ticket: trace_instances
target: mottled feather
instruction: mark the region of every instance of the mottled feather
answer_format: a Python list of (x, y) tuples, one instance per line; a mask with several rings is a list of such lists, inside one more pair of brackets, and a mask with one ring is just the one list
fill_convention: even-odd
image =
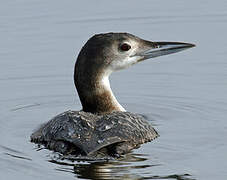
[(71, 154), (91, 156), (95, 155), (99, 151), (105, 154), (103, 156), (112, 156), (116, 154), (123, 154), (128, 152), (132, 149), (137, 147), (141, 144), (148, 142), (156, 138), (158, 134), (154, 129), (142, 116), (138, 115), (128, 112), (116, 112), (100, 115), (90, 113), (82, 111), (67, 111), (55, 117), (51, 120), (42, 126), (35, 132), (31, 136), (31, 142), (41, 143), (47, 146), (47, 147), (56, 151), (59, 151), (64, 154)]

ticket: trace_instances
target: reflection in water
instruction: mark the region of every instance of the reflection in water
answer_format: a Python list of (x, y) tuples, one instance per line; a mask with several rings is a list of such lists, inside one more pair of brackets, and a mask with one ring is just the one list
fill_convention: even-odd
[[(142, 179), (166, 179), (187, 180), (193, 180), (193, 179), (190, 174), (182, 174), (180, 175), (176, 174), (164, 176), (160, 176), (156, 175), (152, 176), (146, 176), (146, 174), (151, 174), (150, 169), (151, 168), (155, 166), (159, 166), (159, 164), (146, 164), (145, 162), (149, 163), (147, 158), (146, 158), (144, 154), (128, 154), (118, 160), (106, 161), (95, 161), (88, 163), (78, 161), (69, 163), (70, 162), (65, 162), (57, 160), (50, 160), (50, 162), (61, 165), (60, 166), (60, 167), (55, 170), (59, 171), (63, 171), (66, 172), (75, 173), (77, 178), (86, 179), (133, 179), (137, 180)], [(138, 169), (143, 170), (141, 169), (146, 170), (144, 169), (149, 168), (149, 172), (147, 173), (142, 174), (133, 173), (131, 172), (138, 170)], [(136, 165), (136, 162), (141, 164)], [(143, 162), (143, 164), (140, 163)]]

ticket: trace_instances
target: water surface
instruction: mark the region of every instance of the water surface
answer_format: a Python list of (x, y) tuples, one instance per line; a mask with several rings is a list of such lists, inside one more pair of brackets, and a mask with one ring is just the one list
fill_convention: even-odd
[[(149, 0), (139, 1), (71, 1), (19, 0), (15, 1), (2, 1), (0, 8), (0, 102), (0, 171), (2, 179), (84, 179), (141, 179), (225, 179), (227, 175), (226, 141), (227, 133), (227, 125), (226, 121), (227, 111), (227, 60), (227, 43), (226, 39), (227, 25), (227, 2), (223, 0), (215, 1), (185, 1), (173, 0), (169, 2)], [(96, 33), (111, 31), (118, 32), (129, 32), (148, 40), (182, 41), (195, 43), (198, 47), (176, 54), (149, 60), (126, 70), (115, 73), (111, 77), (112, 88), (119, 101), (128, 111), (143, 114), (152, 122), (161, 136), (155, 141), (144, 145), (121, 159), (109, 162), (81, 162), (59, 161), (56, 154), (44, 149), (40, 149), (35, 145), (29, 142), (29, 137), (33, 130), (57, 114), (67, 110), (79, 110), (81, 106), (73, 84), (73, 67), (79, 50), (89, 37)]]

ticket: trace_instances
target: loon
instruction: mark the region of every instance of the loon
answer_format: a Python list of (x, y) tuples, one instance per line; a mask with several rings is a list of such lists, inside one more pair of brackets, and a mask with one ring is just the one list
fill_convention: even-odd
[(97, 34), (90, 38), (82, 48), (77, 58), (74, 70), (74, 83), (78, 93), (82, 106), (82, 110), (78, 111), (68, 111), (60, 114), (53, 118), (48, 122), (42, 125), (31, 136), (31, 142), (44, 145), (47, 148), (56, 152), (59, 152), (64, 155), (72, 155), (76, 157), (80, 156), (87, 157), (118, 157), (131, 151), (132, 149), (140, 147), (141, 144), (152, 141), (159, 136), (155, 129), (140, 115), (128, 112), (120, 105), (111, 90), (109, 82), (109, 77), (112, 72), (127, 68), (139, 62), (152, 58), (178, 52), (195, 46), (194, 44), (175, 42), (153, 42), (145, 40), (128, 33), (106, 33), (102, 34)]

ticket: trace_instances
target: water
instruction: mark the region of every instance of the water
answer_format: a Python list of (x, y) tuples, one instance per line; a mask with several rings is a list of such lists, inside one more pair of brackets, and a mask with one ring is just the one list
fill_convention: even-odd
[[(0, 102), (0, 167), (1, 179), (75, 179), (79, 178), (96, 179), (216, 179), (225, 179), (227, 175), (226, 141), (227, 133), (227, 125), (226, 121), (227, 111), (227, 61), (227, 43), (226, 39), (227, 25), (227, 2), (223, 0), (215, 1), (185, 1), (173, 0), (168, 2), (151, 0), (137, 1), (71, 1), (18, 0), (14, 1), (2, 1), (0, 8)], [(72, 81), (73, 67), (79, 50), (89, 37), (98, 32), (123, 31), (129, 32), (149, 40), (182, 41), (195, 43), (197, 47), (180, 53), (146, 61), (126, 70), (111, 75), (111, 82), (112, 88), (119, 101), (128, 111), (140, 113), (147, 116), (152, 121), (161, 136), (153, 142), (144, 145), (122, 159), (110, 162), (81, 162), (59, 161), (52, 152), (44, 149), (39, 149), (33, 144), (29, 142), (29, 137), (33, 130), (41, 124), (57, 114), (70, 109), (79, 110), (81, 106)]]

